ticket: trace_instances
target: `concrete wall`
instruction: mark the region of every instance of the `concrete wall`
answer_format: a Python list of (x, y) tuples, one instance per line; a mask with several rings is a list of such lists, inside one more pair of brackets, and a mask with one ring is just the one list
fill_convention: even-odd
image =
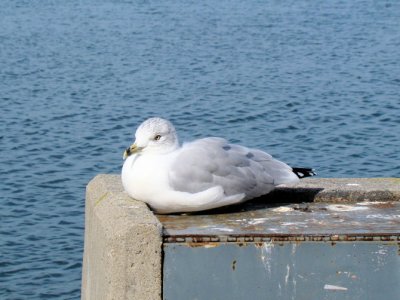
[(87, 185), (85, 217), (85, 238), (82, 280), (82, 299), (89, 300), (114, 299), (161, 299), (161, 289), (162, 259), (161, 248), (162, 243), (161, 234), (162, 226), (145, 204), (131, 199), (123, 191), (119, 176), (105, 175), (98, 175)]
[[(85, 238), (82, 280), (82, 299), (89, 300), (116, 299), (162, 299), (162, 246), (163, 240), (162, 225), (144, 203), (131, 199), (123, 190), (119, 175), (98, 175), (87, 185), (85, 219)], [(268, 196), (268, 201), (288, 202), (293, 201), (330, 202), (389, 201), (400, 201), (400, 179), (393, 178), (371, 179), (305, 179), (292, 187), (281, 187)]]

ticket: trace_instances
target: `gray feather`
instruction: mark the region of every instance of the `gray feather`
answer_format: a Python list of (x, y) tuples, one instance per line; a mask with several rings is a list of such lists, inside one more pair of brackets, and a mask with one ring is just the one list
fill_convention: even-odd
[(245, 200), (256, 197), (269, 192), (273, 189), (275, 185), (290, 181), (293, 177), (292, 169), (286, 164), (275, 159), (270, 155), (262, 151), (237, 145), (230, 144), (225, 140), (221, 138), (204, 138), (184, 145), (172, 165), (169, 174), (170, 185), (177, 191), (195, 193), (200, 192), (215, 186), (222, 186), (224, 193), (228, 196), (242, 193), (246, 194)]

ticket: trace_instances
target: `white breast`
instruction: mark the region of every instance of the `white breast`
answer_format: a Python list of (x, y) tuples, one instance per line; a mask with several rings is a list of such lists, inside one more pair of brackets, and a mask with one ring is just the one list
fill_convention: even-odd
[(122, 170), (121, 177), (124, 188), (131, 197), (135, 199), (150, 203), (159, 196), (160, 191), (164, 191), (169, 189), (168, 172), (170, 159), (165, 159), (165, 155), (152, 155), (149, 154), (145, 155), (130, 155), (125, 161)]

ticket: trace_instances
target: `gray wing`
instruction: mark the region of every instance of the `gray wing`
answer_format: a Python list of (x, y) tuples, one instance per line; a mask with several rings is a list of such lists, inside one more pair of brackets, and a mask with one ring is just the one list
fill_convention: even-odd
[(262, 151), (228, 143), (226, 140), (219, 138), (205, 138), (184, 145), (181, 149), (175, 160), (172, 164), (169, 173), (169, 178), (171, 186), (176, 190), (184, 192), (197, 193), (218, 185), (222, 186), (226, 195), (228, 196), (242, 193), (246, 194), (245, 200), (250, 199), (268, 193), (278, 184), (296, 181), (297, 177), (292, 171), (291, 167), (275, 159), (270, 155)]

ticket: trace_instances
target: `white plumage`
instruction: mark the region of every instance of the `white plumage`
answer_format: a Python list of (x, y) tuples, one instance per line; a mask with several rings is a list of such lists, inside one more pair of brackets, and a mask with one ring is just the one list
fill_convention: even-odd
[(125, 190), (132, 198), (146, 202), (152, 209), (158, 213), (191, 212), (205, 210), (242, 202), (268, 193), (273, 190), (276, 185), (295, 182), (299, 180), (291, 167), (262, 151), (228, 143), (225, 139), (212, 137), (201, 139), (179, 146), (177, 135), (174, 127), (169, 121), (159, 118), (150, 118), (141, 124), (135, 133), (136, 142), (123, 153), (126, 158), (122, 170), (122, 182)]

